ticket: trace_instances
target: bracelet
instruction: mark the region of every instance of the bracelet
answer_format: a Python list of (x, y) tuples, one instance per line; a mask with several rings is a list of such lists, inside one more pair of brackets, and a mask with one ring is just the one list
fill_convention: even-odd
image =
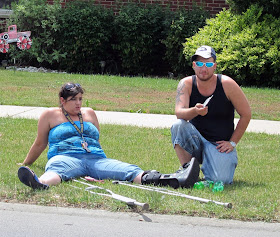
[(230, 140), (230, 144), (231, 144), (234, 149), (237, 145), (235, 142), (231, 141)]

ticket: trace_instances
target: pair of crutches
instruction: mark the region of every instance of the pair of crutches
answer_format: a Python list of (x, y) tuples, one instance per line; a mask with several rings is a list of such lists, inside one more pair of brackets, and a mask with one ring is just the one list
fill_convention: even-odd
[[(136, 207), (134, 206), (138, 206), (142, 207), (142, 210), (148, 210), (149, 208), (149, 204), (147, 203), (143, 203), (139, 202), (134, 199), (117, 194), (110, 190), (99, 186), (94, 185), (81, 181), (75, 179), (72, 181), (88, 186), (85, 190), (92, 194), (96, 194), (97, 195), (110, 197), (114, 199), (118, 200), (125, 203), (129, 206)], [(76, 186), (71, 185), (72, 187), (81, 189), (83, 189)], [(107, 193), (103, 193), (97, 191), (102, 191), (101, 190), (106, 192)], [(88, 181), (86, 180), (82, 178), (83, 180)]]
[[(232, 204), (228, 203), (220, 202), (208, 199), (197, 197), (170, 190), (164, 188), (154, 187), (156, 186), (137, 185), (124, 181), (113, 181), (113, 184), (116, 184), (123, 185), (144, 190), (156, 192), (169, 195), (181, 197), (197, 201), (204, 203), (213, 203), (217, 205), (221, 205), (227, 208), (232, 208)], [(91, 193), (92, 194), (96, 194), (102, 196), (106, 196), (123, 202), (130, 206), (138, 206), (142, 207), (142, 210), (146, 210), (150, 208), (148, 203), (143, 203), (139, 202), (134, 199), (130, 198), (120, 195), (116, 194), (110, 190), (94, 185), (81, 181), (74, 179), (75, 182), (88, 186), (85, 190)], [(101, 190), (102, 190), (108, 193), (103, 193), (97, 192)], [(87, 180), (82, 178), (82, 180), (87, 181)], [(73, 186), (73, 187), (78, 188), (77, 186)]]

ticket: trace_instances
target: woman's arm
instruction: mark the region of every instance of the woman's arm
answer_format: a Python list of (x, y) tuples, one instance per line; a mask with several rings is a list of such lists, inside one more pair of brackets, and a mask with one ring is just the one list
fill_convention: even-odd
[(37, 136), (26, 157), (24, 161), (23, 160), (23, 165), (30, 165), (36, 161), (37, 159), (45, 149), (47, 147), (48, 141), (48, 136), (50, 128), (49, 117), (51, 112), (48, 110), (47, 110), (43, 112), (39, 119), (38, 123), (38, 127)]

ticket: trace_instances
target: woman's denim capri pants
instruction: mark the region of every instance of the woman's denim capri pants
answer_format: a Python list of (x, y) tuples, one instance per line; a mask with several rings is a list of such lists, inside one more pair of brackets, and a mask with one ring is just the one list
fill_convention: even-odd
[(49, 159), (46, 165), (45, 170), (47, 172), (53, 172), (59, 175), (62, 180), (65, 181), (78, 177), (86, 176), (90, 176), (94, 178), (99, 180), (108, 179), (124, 181), (133, 181), (143, 170), (137, 166), (117, 160), (104, 157), (97, 156), (93, 154), (89, 153), (83, 154), (77, 154), (57, 155)]

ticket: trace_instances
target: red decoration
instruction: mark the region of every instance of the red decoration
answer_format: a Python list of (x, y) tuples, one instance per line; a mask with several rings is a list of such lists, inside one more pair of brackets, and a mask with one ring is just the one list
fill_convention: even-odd
[(7, 53), (9, 49), (9, 43), (17, 43), (17, 47), (21, 50), (25, 50), (30, 49), (30, 48), (32, 44), (32, 40), (30, 39), (31, 31), (21, 32), (17, 32), (17, 25), (12, 25), (8, 27), (8, 32), (4, 32), (0, 34), (0, 52), (3, 53)]
[(9, 49), (9, 43), (8, 45), (7, 41), (1, 39), (0, 42), (0, 52), (3, 53), (7, 53)]

